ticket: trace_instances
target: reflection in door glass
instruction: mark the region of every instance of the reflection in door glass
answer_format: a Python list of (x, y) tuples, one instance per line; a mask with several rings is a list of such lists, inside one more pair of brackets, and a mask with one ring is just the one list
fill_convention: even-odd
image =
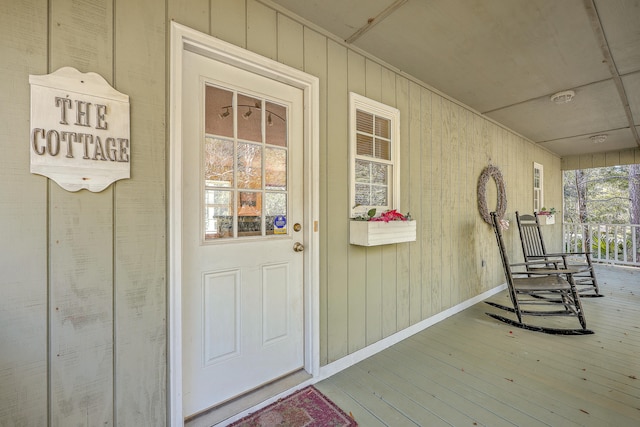
[(238, 129), (238, 138), (244, 140), (256, 142), (262, 142), (262, 116), (261, 111), (262, 103), (259, 99), (240, 94), (237, 95), (237, 115), (239, 119), (237, 123)]
[(206, 86), (205, 99), (205, 112), (206, 116), (205, 133), (232, 138), (234, 136), (233, 129), (234, 120), (231, 114), (233, 110), (233, 92), (220, 88), (212, 86)]
[(286, 116), (287, 112), (286, 107), (269, 102), (266, 102), (266, 143), (272, 145), (283, 147), (287, 147), (287, 118)]
[(237, 171), (238, 187), (244, 189), (260, 189), (262, 186), (262, 150), (261, 146), (255, 144), (239, 143), (237, 151)]
[(266, 147), (265, 150), (265, 171), (266, 189), (271, 190), (286, 190), (287, 180), (287, 151), (283, 149)]
[(214, 182), (218, 186), (229, 187), (234, 185), (234, 170), (233, 166), (234, 152), (234, 141), (208, 137), (205, 139), (204, 158), (205, 180)]
[(266, 216), (265, 226), (267, 235), (278, 234), (286, 234), (287, 228), (286, 220), (287, 204), (287, 198), (286, 193), (282, 192), (278, 193), (270, 192), (265, 193), (265, 218)]
[(238, 215), (238, 236), (260, 236), (262, 228), (262, 193), (258, 192), (239, 192)]
[(287, 234), (288, 160), (287, 122), (288, 108), (265, 99), (208, 84), (205, 88), (204, 142), (202, 146), (203, 210), (202, 222), (204, 241)]
[(233, 191), (221, 190), (205, 189), (205, 196), (206, 201), (205, 208), (205, 239), (215, 239), (233, 237), (234, 233), (233, 208)]

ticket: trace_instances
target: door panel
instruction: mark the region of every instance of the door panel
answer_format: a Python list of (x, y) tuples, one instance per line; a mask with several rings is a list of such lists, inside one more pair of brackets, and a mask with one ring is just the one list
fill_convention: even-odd
[(289, 305), (288, 298), (290, 294), (289, 271), (289, 264), (280, 264), (263, 267), (263, 280), (262, 284), (263, 294), (263, 317), (262, 321), (263, 327), (263, 344), (267, 345), (272, 344), (279, 340), (283, 340), (288, 338), (289, 332), (292, 328), (289, 322), (287, 306)]
[[(202, 329), (204, 333), (203, 338), (205, 355), (203, 359), (205, 365), (210, 365), (218, 362), (225, 358), (233, 357), (238, 354), (240, 347), (240, 270), (233, 270), (216, 273), (207, 273), (203, 275), (204, 290), (203, 301), (203, 322)], [(220, 328), (216, 325), (225, 325), (228, 327)]]
[(183, 64), (183, 84), (182, 223), (183, 413), (188, 416), (230, 399), (303, 367), (304, 360), (303, 307), (303, 254), (293, 250), (294, 243), (301, 241), (303, 233), (288, 225), (303, 222), (302, 129), (303, 98), (301, 90), (186, 51)]

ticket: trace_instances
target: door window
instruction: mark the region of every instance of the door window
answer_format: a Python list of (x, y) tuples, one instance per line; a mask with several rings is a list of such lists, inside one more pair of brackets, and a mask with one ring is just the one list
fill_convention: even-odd
[(205, 90), (205, 134), (203, 150), (203, 240), (208, 241), (289, 234), (286, 226), (288, 207), (288, 174), (287, 107), (274, 101), (207, 84)]

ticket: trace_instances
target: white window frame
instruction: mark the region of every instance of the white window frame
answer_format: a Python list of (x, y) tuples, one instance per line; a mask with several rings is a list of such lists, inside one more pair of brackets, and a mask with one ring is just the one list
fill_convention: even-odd
[[(539, 212), (544, 206), (544, 170), (542, 165), (538, 163), (534, 162), (533, 165), (533, 208), (534, 212)], [(538, 173), (539, 179), (538, 185), (536, 185), (536, 172)]]
[[(399, 157), (400, 131), (400, 113), (398, 109), (354, 93), (350, 91), (349, 98), (349, 136), (350, 170), (350, 211), (351, 217), (366, 214), (369, 209), (377, 208), (376, 216), (384, 211), (390, 209), (399, 209), (400, 199), (400, 161)], [(389, 176), (389, 183), (388, 206), (356, 206), (355, 175), (355, 163), (359, 158), (391, 165), (392, 171)], [(356, 110), (362, 111), (390, 120), (390, 160), (376, 159), (366, 156), (357, 156), (356, 142)]]

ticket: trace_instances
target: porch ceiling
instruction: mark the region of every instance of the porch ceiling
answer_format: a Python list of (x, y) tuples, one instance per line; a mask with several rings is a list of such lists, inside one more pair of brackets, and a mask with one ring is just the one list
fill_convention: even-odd
[[(587, 154), (640, 147), (640, 0), (278, 0), (272, 0), (277, 4), (452, 97), (561, 156)], [(576, 96), (567, 104), (557, 105), (550, 100), (551, 94), (572, 89)], [(589, 137), (601, 134), (609, 135), (604, 143), (594, 143)]]

